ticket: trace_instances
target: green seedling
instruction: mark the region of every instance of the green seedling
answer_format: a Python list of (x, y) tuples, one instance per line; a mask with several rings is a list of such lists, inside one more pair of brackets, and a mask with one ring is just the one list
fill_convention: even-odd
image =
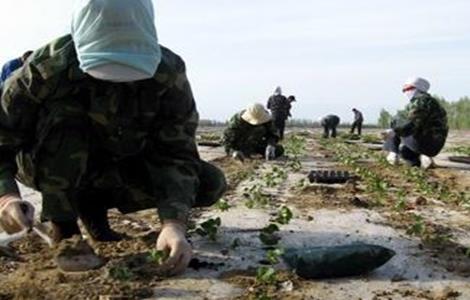
[(287, 165), (292, 171), (297, 172), (301, 170), (302, 169), (302, 165), (300, 161), (296, 156), (295, 158), (293, 158), (287, 162)]
[(250, 208), (251, 209), (255, 207), (264, 207), (269, 204), (269, 202), (270, 198), (263, 191), (262, 186), (258, 184), (255, 184), (250, 187), (245, 188), (244, 191), (244, 197), (248, 199), (246, 201), (245, 203), (246, 207)]
[(280, 231), (278, 225), (272, 223), (267, 226), (260, 231), (259, 237), (262, 243), (266, 245), (271, 246), (278, 244), (279, 240), (281, 239), (276, 233)]
[(296, 182), (296, 183), (293, 189), (299, 191), (301, 191), (308, 187), (309, 184), (308, 183), (307, 179), (303, 178)]
[(121, 267), (118, 266), (110, 268), (109, 273), (111, 277), (112, 278), (116, 280), (123, 281), (127, 281), (131, 280), (134, 276), (134, 275), (130, 269), (126, 267)]
[(383, 142), (383, 138), (382, 140), (379, 136), (371, 134), (366, 134), (362, 136), (362, 141), (366, 143), (377, 143), (375, 144), (381, 143)]
[(221, 224), (221, 220), (219, 217), (214, 219), (210, 219), (202, 223), (201, 223), (199, 228), (197, 228), (195, 232), (201, 236), (205, 237), (207, 236), (210, 240), (215, 241), (216, 241), (217, 237), (217, 233), (219, 228)]
[(256, 279), (257, 283), (261, 284), (265, 284), (269, 285), (274, 284), (277, 282), (277, 274), (275, 269), (271, 267), (267, 267), (263, 266), (257, 269), (257, 274)]
[(289, 224), (289, 223), (293, 217), (293, 213), (292, 212), (288, 207), (284, 206), (278, 211), (278, 212), (277, 216), (274, 221), (279, 224), (284, 225)]
[(283, 182), (288, 177), (286, 171), (276, 166), (274, 166), (271, 171), (264, 174), (262, 178), (264, 182), (266, 187), (273, 187), (277, 186)]
[(223, 199), (220, 199), (215, 205), (216, 208), (223, 212), (228, 211), (231, 207), (227, 201)]
[(395, 210), (400, 211), (402, 211), (406, 209), (407, 208), (406, 199), (406, 192), (404, 189), (400, 189), (397, 193), (397, 200), (395, 204)]
[(285, 141), (284, 145), (285, 149), (285, 153), (290, 156), (300, 156), (305, 153), (306, 147), (306, 141), (305, 137), (293, 135), (292, 135)]
[(268, 250), (267, 253), (267, 260), (273, 265), (278, 264), (280, 261), (280, 257), (284, 254), (284, 250), (282, 249), (275, 249), (273, 250)]
[(160, 265), (164, 263), (168, 258), (169, 256), (168, 252), (159, 250), (153, 250), (151, 251), (150, 252), (148, 258), (147, 257), (148, 262), (154, 263), (158, 265)]
[(454, 147), (448, 150), (450, 151), (450, 152), (462, 155), (469, 156), (470, 156), (470, 146), (456, 146), (458, 147)]
[(238, 248), (239, 247), (241, 242), (239, 238), (235, 238), (232, 242), (230, 248), (234, 250)]
[(267, 294), (265, 291), (261, 291), (261, 293), (256, 295), (255, 298), (257, 300), (273, 300), (273, 298), (268, 295)]
[(422, 217), (418, 215), (414, 215), (414, 223), (408, 228), (407, 233), (407, 234), (415, 236), (419, 236), (419, 237), (423, 236), (426, 230), (426, 225), (425, 225), (423, 217)]

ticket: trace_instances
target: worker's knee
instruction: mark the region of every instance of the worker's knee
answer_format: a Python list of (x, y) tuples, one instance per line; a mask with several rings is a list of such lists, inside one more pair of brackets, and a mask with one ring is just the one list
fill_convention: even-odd
[(200, 186), (195, 205), (197, 207), (205, 207), (210, 206), (214, 204), (223, 196), (227, 189), (227, 184), (226, 179), (224, 173), (220, 169), (213, 165), (209, 163), (203, 161), (201, 164), (200, 182)]

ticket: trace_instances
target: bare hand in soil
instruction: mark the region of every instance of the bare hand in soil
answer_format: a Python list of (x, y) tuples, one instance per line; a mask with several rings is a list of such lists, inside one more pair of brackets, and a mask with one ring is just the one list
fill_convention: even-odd
[(171, 276), (183, 273), (186, 269), (192, 257), (192, 249), (185, 236), (185, 226), (179, 223), (173, 222), (166, 222), (163, 226), (157, 241), (157, 250), (169, 253), (169, 257), (161, 266), (161, 270)]
[(93, 270), (101, 267), (104, 263), (104, 261), (96, 255), (91, 247), (86, 241), (77, 236), (68, 240), (64, 240), (57, 246), (55, 255), (54, 259), (59, 269), (65, 272), (83, 272)]
[(22, 231), (27, 229), (31, 229), (33, 224), (34, 216), (34, 208), (29, 202), (23, 201), (17, 196), (12, 196), (8, 195), (4, 205), (3, 207), (0, 207), (0, 226), (9, 234), (14, 234)]

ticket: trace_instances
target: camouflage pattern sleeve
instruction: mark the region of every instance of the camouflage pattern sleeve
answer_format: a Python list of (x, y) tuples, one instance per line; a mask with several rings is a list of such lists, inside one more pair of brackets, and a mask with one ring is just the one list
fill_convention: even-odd
[(229, 123), (227, 127), (224, 132), (223, 142), (225, 149), (225, 153), (229, 154), (231, 150), (239, 150), (241, 149), (236, 149), (237, 147), (237, 141), (239, 140), (240, 134), (240, 114), (235, 114), (229, 121)]
[(49, 94), (51, 88), (45, 81), (41, 73), (34, 63), (28, 63), (21, 68), (10, 77), (4, 84), (1, 100), (0, 125), (0, 195), (8, 193), (18, 193), (18, 188), (14, 179), (17, 169), (15, 161), (15, 157), (18, 152), (27, 142), (32, 140), (36, 126), (37, 114), (38, 108), (43, 99)]
[[(177, 219), (186, 223), (190, 210), (194, 205), (199, 186), (200, 159), (197, 148), (195, 135), (199, 119), (189, 82), (185, 73), (184, 62), (178, 57), (176, 73), (171, 72), (173, 78), (169, 80), (167, 75), (160, 77), (168, 87), (163, 93), (161, 107), (162, 113), (157, 121), (156, 127), (152, 137), (150, 151), (148, 155), (150, 172), (158, 195), (157, 204), (160, 220)], [(161, 80), (156, 76), (157, 81)]]
[(429, 101), (428, 98), (422, 97), (417, 97), (412, 101), (407, 109), (408, 113), (408, 117), (411, 122), (413, 122), (417, 128), (422, 127), (422, 124), (425, 124), (425, 120), (429, 117), (428, 114), (430, 112), (427, 108), (426, 102)]

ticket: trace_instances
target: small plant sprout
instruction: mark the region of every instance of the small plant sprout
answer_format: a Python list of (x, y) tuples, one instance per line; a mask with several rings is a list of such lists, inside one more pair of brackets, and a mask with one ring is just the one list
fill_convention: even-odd
[(168, 258), (169, 255), (168, 252), (159, 250), (153, 250), (149, 252), (148, 261), (150, 262), (159, 265), (163, 264)]
[(244, 194), (243, 194), (246, 199), (245, 206), (251, 209), (255, 207), (264, 207), (269, 204), (270, 198), (264, 192), (261, 185), (257, 184), (253, 185), (244, 189)]
[(279, 249), (268, 250), (267, 253), (267, 260), (273, 265), (277, 264), (280, 262), (280, 258), (284, 253), (284, 251), (285, 250), (277, 248)]
[(423, 217), (418, 215), (414, 215), (414, 223), (408, 228), (407, 233), (407, 234), (417, 236), (421, 236), (425, 233), (426, 229), (426, 226), (424, 222)]
[(206, 237), (206, 236), (211, 240), (216, 242), (218, 229), (219, 228), (221, 224), (221, 220), (219, 217), (214, 219), (210, 219), (200, 224), (200, 227), (197, 228), (195, 232), (201, 236)]
[(232, 242), (230, 248), (234, 250), (235, 249), (237, 249), (240, 245), (241, 242), (239, 238), (235, 238)]
[(292, 212), (288, 207), (284, 206), (278, 211), (278, 213), (276, 219), (274, 220), (275, 222), (280, 224), (283, 225), (289, 224), (289, 223), (293, 217), (293, 213)]
[(277, 224), (272, 223), (262, 229), (259, 235), (259, 237), (262, 243), (266, 245), (271, 246), (278, 244), (279, 240), (281, 239), (276, 233), (280, 231), (280, 230)]
[(218, 209), (223, 212), (228, 211), (231, 207), (228, 202), (224, 199), (220, 199), (215, 205), (217, 209)]
[(397, 211), (401, 211), (405, 210), (407, 206), (406, 203), (406, 192), (404, 189), (400, 189), (397, 193), (397, 200), (395, 204), (395, 208)]
[(275, 284), (277, 280), (277, 275), (275, 269), (271, 267), (262, 266), (257, 269), (257, 273), (256, 280), (259, 284), (263, 284), (268, 285)]
[(134, 275), (130, 269), (126, 267), (119, 266), (115, 266), (115, 267), (110, 268), (109, 273), (110, 277), (116, 280), (123, 281), (127, 281), (131, 280), (134, 276)]

